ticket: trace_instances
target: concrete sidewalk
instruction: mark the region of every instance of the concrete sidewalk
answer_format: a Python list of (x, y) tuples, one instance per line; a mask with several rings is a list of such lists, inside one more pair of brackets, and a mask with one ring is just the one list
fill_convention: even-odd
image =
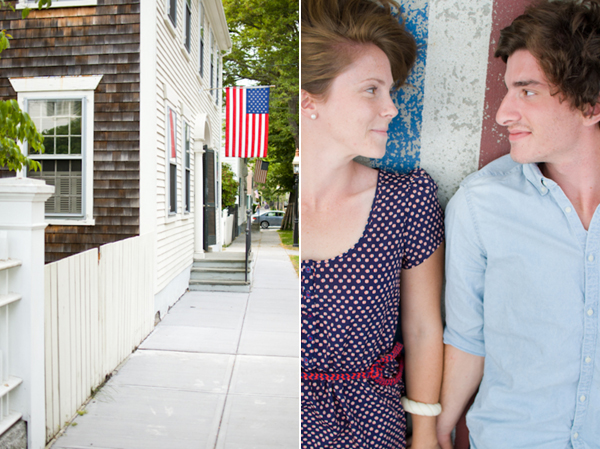
[[(140, 346), (116, 372), (62, 436), (51, 445), (52, 449), (94, 448), (99, 449), (288, 449), (296, 449), (299, 444), (299, 285), (298, 278), (275, 230), (253, 231), (253, 249), (257, 257), (252, 291), (247, 293), (187, 292), (175, 305)], [(242, 234), (228, 250), (234, 251), (245, 242)]]

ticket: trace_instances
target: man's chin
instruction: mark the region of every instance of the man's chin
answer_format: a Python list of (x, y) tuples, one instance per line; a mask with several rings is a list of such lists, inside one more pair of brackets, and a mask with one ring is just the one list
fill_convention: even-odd
[(526, 164), (534, 162), (531, 158), (521, 152), (518, 151), (515, 147), (511, 145), (510, 156), (513, 161), (522, 164)]

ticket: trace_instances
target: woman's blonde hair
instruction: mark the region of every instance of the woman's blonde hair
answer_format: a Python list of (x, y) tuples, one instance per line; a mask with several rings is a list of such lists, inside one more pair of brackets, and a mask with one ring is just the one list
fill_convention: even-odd
[(301, 88), (314, 95), (326, 96), (332, 81), (349, 66), (365, 44), (373, 44), (382, 50), (389, 59), (395, 88), (401, 86), (405, 81), (416, 58), (417, 47), (414, 38), (405, 28), (400, 17), (392, 14), (392, 7), (399, 9), (397, 3), (391, 0), (302, 0), (301, 39)]

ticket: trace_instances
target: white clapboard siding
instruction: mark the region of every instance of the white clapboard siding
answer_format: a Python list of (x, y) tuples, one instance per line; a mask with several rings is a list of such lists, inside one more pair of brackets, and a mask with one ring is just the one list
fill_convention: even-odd
[[(223, 6), (215, 0), (204, 1), (204, 78), (199, 75), (200, 41), (200, 2), (191, 2), (191, 45), (189, 53), (184, 47), (183, 36), (184, 7), (178, 9), (177, 25), (173, 27), (166, 13), (165, 3), (156, 2), (156, 97), (150, 101), (156, 101), (156, 171), (157, 257), (156, 290), (161, 291), (180, 274), (190, 267), (193, 261), (194, 235), (194, 202), (191, 203), (192, 210), (190, 215), (184, 214), (184, 121), (189, 125), (193, 149), (195, 136), (202, 130), (205, 139), (200, 143), (216, 151), (221, 147), (222, 116), (221, 103), (216, 106), (214, 95), (222, 96), (222, 91), (209, 91), (210, 85), (210, 57), (212, 53), (210, 35), (217, 35), (217, 29), (223, 25), (213, 13)], [(167, 214), (167, 180), (166, 111), (167, 105), (177, 113), (177, 213), (172, 215)], [(195, 168), (196, 159), (192, 153), (191, 162), (191, 192), (195, 192), (196, 185)], [(222, 83), (222, 62), (218, 79)], [(216, 233), (221, 233), (219, 224)], [(202, 115), (206, 119), (199, 120)], [(224, 47), (219, 50), (228, 50)]]
[(149, 334), (153, 327), (154, 294), (152, 290), (153, 280), (153, 245), (152, 234), (131, 238), (72, 256), (45, 266), (45, 291), (46, 313), (45, 343), (46, 361), (46, 416), (47, 440), (51, 439), (74, 415), (79, 407), (88, 399), (92, 392), (137, 346)]

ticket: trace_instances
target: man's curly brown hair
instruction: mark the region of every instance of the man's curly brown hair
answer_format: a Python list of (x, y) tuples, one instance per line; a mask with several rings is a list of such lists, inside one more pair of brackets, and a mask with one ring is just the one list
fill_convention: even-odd
[(522, 49), (528, 50), (537, 60), (547, 79), (571, 105), (585, 113), (598, 102), (600, 94), (600, 0), (554, 0), (544, 0), (530, 5), (523, 14), (515, 19), (512, 24), (501, 31), (500, 40), (494, 55), (505, 62), (516, 51)]

